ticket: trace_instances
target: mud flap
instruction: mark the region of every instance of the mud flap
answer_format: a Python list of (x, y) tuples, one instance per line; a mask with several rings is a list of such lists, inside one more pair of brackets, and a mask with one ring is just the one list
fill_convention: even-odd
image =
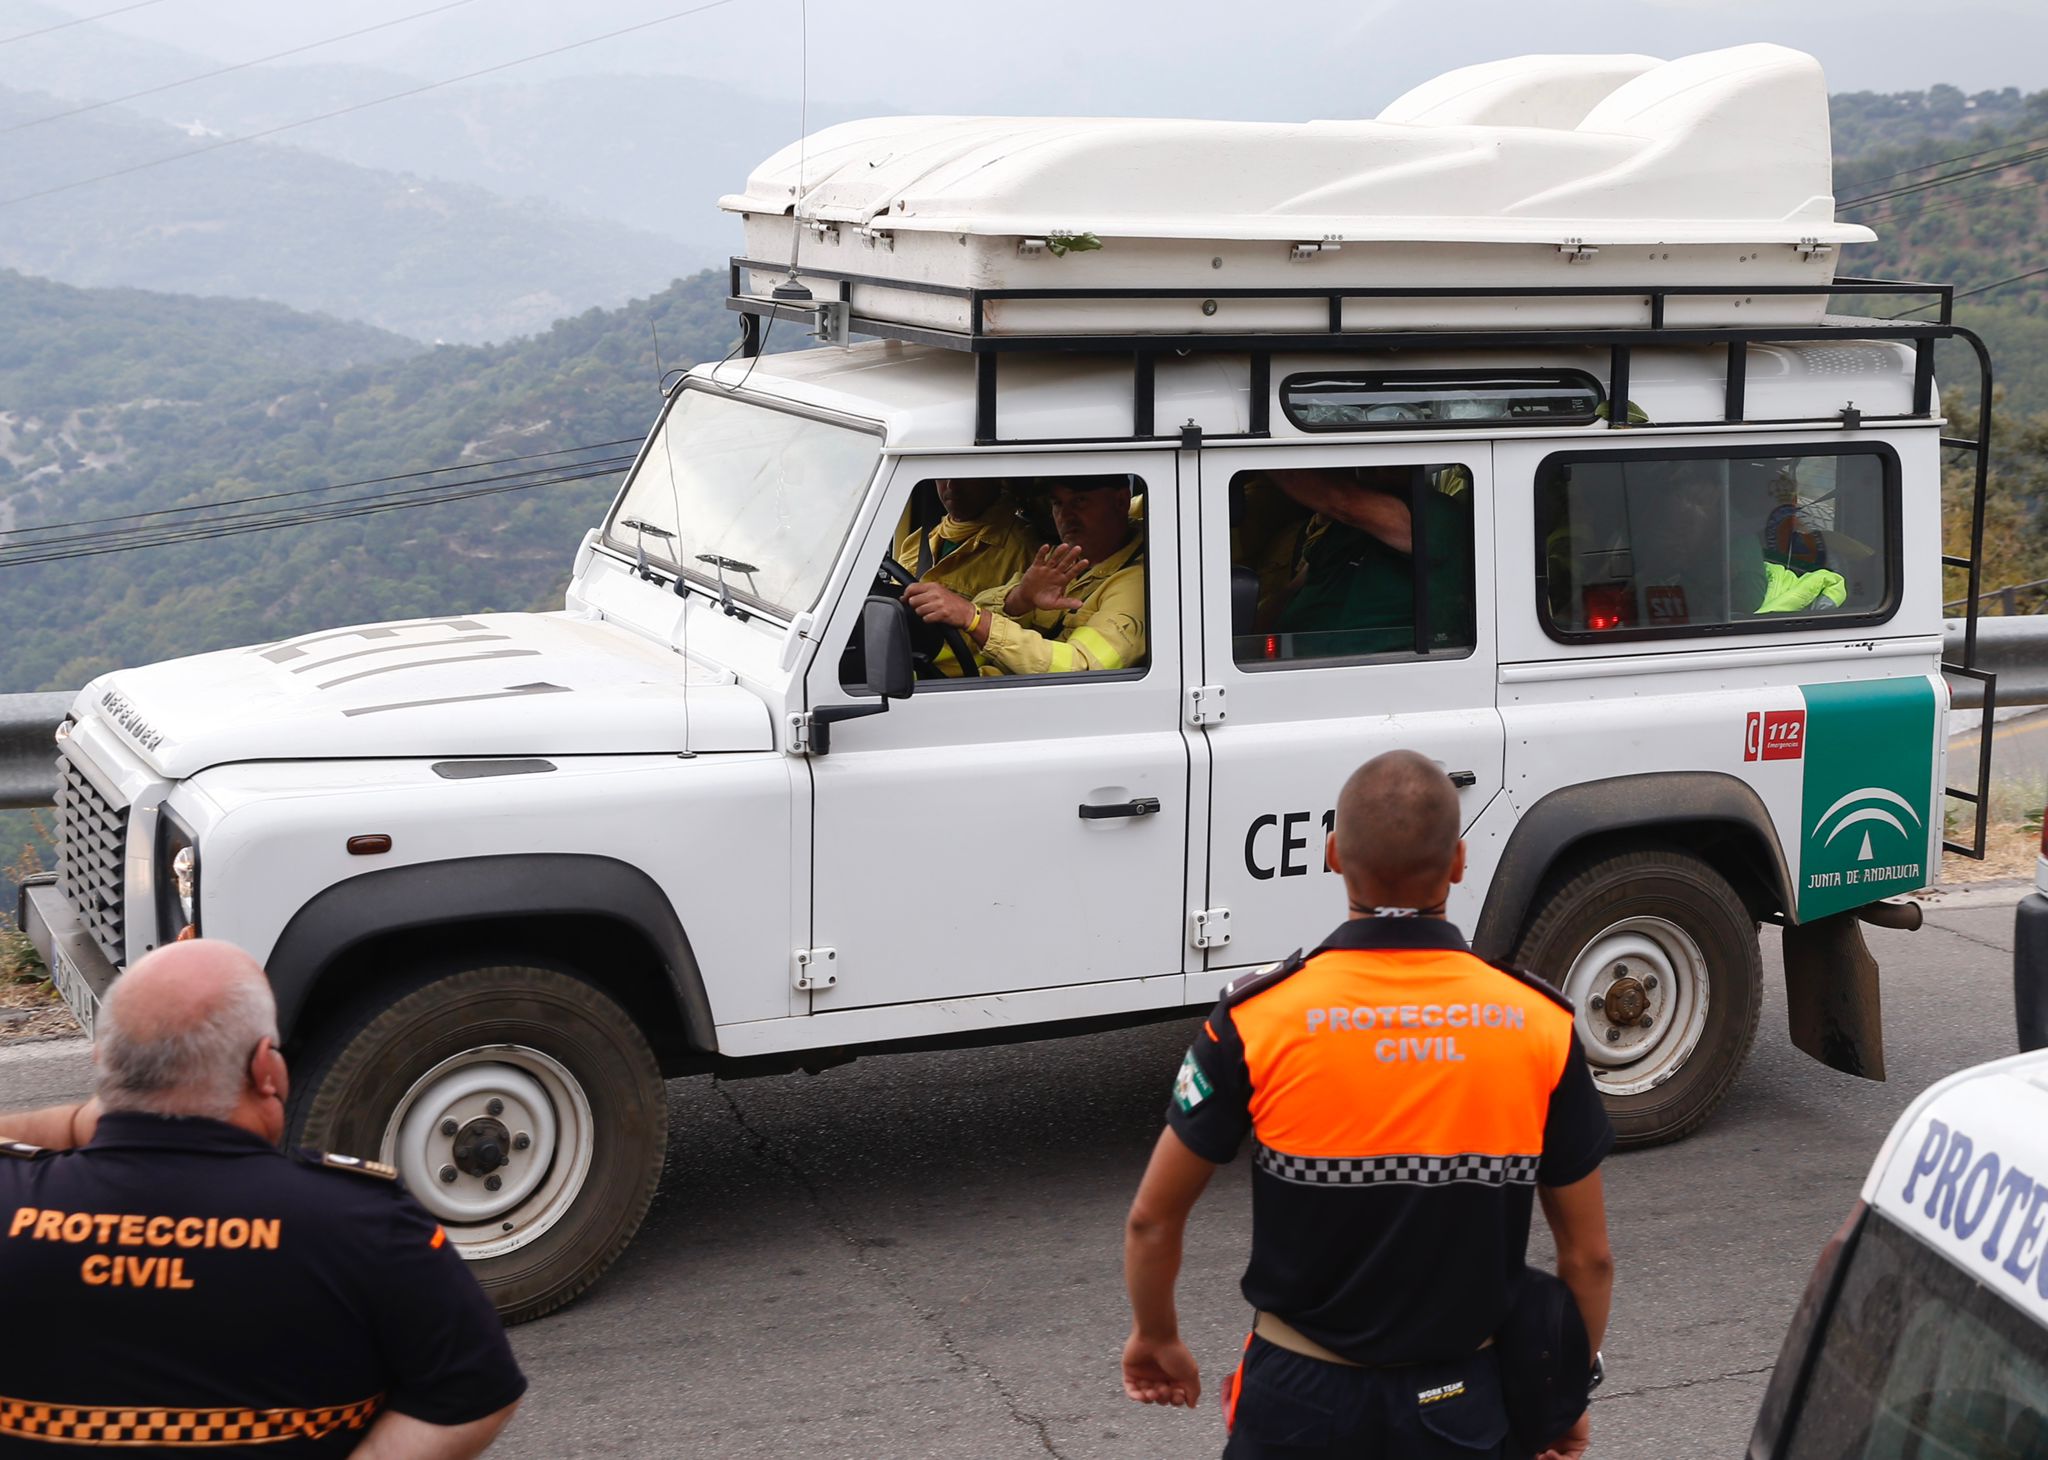
[(1796, 1047), (1822, 1063), (1849, 1074), (1877, 1081), (1885, 1080), (1878, 965), (1865, 944), (1858, 913), (1852, 910), (1798, 925), (1783, 927), (1783, 950), (1791, 1040)]

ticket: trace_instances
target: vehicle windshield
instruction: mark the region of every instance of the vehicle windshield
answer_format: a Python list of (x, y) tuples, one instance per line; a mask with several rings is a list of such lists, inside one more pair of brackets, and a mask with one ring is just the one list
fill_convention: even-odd
[(2016, 1460), (2048, 1454), (2048, 1360), (2043, 1331), (2025, 1315), (1875, 1212), (1855, 1245), (1825, 1326), (1807, 1393), (1793, 1421), (1787, 1460)]
[(718, 391), (685, 388), (675, 394), (605, 528), (607, 544), (714, 589), (722, 580), (736, 599), (786, 618), (815, 604), (877, 463), (880, 440), (873, 432), (730, 397)]

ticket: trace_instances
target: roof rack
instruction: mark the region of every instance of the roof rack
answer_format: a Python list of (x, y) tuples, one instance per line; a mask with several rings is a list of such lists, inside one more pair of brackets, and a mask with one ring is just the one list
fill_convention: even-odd
[[(1132, 363), (1132, 430), (1123, 440), (1198, 448), (1205, 439), (1198, 427), (1160, 435), (1155, 428), (1154, 369), (1161, 354), (1244, 353), (1249, 359), (1249, 430), (1208, 441), (1270, 438), (1271, 364), (1274, 354), (1401, 349), (1473, 350), (1590, 347), (1609, 351), (1607, 399), (1628, 401), (1631, 352), (1638, 347), (1723, 347), (1727, 353), (1722, 417), (1712, 421), (1658, 422), (1664, 426), (1746, 424), (1845, 426), (1930, 418), (1934, 413), (1934, 349), (1942, 339), (1968, 343), (1980, 369), (1976, 436), (1942, 436), (1941, 446), (1973, 455), (1974, 479), (1967, 556), (1943, 553), (1942, 566), (1967, 573), (1963, 659), (1943, 671), (1982, 682), (1985, 686), (1978, 782), (1974, 790), (1951, 788), (1946, 793), (1974, 807), (1974, 834), (1968, 842), (1944, 841), (1945, 848), (1980, 859), (1985, 851), (1995, 676), (1976, 667), (1976, 638), (1993, 406), (1993, 366), (1981, 337), (1953, 321), (1953, 286), (1845, 277), (1814, 285), (1508, 286), (1356, 288), (974, 288), (802, 266), (803, 277), (836, 285), (836, 299), (808, 303), (744, 293), (746, 272), (784, 273), (787, 266), (736, 256), (730, 260), (728, 309), (741, 314), (741, 353), (752, 358), (763, 348), (763, 320), (799, 322), (827, 340), (863, 335), (967, 352), (975, 359), (975, 444), (980, 445), (1081, 444), (1000, 436), (998, 425), (999, 362), (1005, 355), (1065, 353), (1128, 357)], [(1911, 409), (1905, 416), (1862, 415), (1851, 408), (1828, 418), (1759, 420), (1745, 414), (1750, 345), (1821, 341), (1870, 340), (1909, 344), (1916, 354)], [(1174, 300), (1223, 298), (1324, 301), (1327, 327), (1312, 331), (1232, 333), (990, 334), (985, 328), (988, 304), (1022, 300)], [(1644, 326), (1355, 331), (1344, 328), (1345, 304), (1353, 300), (1586, 299), (1641, 298), (1647, 315)], [(1937, 307), (1933, 321), (1824, 314), (1817, 324), (1667, 325), (1668, 300), (1688, 296), (1759, 296), (1888, 296), (1908, 302), (1907, 313)], [(958, 332), (852, 314), (853, 285), (954, 297), (966, 303), (970, 328)], [(1609, 406), (1607, 427), (1628, 430), (1627, 409)]]
[[(728, 309), (741, 314), (741, 354), (755, 356), (763, 344), (762, 320), (797, 322), (831, 339), (862, 335), (967, 352), (976, 362), (976, 445), (1046, 444), (1001, 436), (998, 427), (999, 360), (1003, 355), (1065, 353), (1129, 356), (1133, 364), (1133, 421), (1127, 441), (1179, 441), (1180, 434), (1155, 431), (1152, 367), (1161, 354), (1244, 353), (1251, 359), (1250, 429), (1233, 440), (1270, 436), (1270, 364), (1275, 353), (1401, 349), (1478, 350), (1593, 347), (1610, 351), (1609, 398), (1626, 400), (1631, 352), (1634, 348), (1724, 346), (1728, 352), (1724, 415), (1715, 421), (1659, 423), (1669, 425), (1760, 423), (1745, 414), (1748, 345), (1805, 341), (1877, 340), (1911, 344), (1916, 353), (1912, 411), (1904, 417), (1864, 417), (1865, 421), (1924, 419), (1933, 411), (1933, 348), (1940, 338), (1964, 338), (1975, 344), (1989, 389), (1989, 359), (1973, 334), (1952, 322), (1953, 287), (1887, 280), (1837, 279), (1818, 285), (1677, 285), (1210, 288), (972, 288), (802, 266), (802, 276), (837, 286), (836, 299), (800, 303), (742, 291), (746, 272), (782, 273), (786, 266), (737, 256), (730, 260)], [(1310, 300), (1325, 305), (1325, 328), (1306, 331), (991, 334), (985, 326), (989, 305), (1020, 301), (1141, 301), (1190, 299)], [(1345, 327), (1345, 305), (1353, 300), (1595, 299), (1640, 298), (1647, 312), (1642, 326), (1532, 326), (1446, 330), (1358, 330)], [(1926, 322), (1826, 314), (1815, 324), (1668, 325), (1668, 302), (1676, 297), (1879, 295), (1915, 301), (1908, 311), (1938, 306), (1938, 318)], [(855, 285), (950, 297), (965, 302), (970, 326), (962, 332), (850, 313)], [(1612, 411), (1609, 426), (1626, 428), (1625, 412)]]

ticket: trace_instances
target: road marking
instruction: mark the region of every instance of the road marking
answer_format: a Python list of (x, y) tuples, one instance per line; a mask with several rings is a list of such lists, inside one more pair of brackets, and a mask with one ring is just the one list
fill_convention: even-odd
[[(1994, 742), (2002, 741), (2043, 728), (2048, 728), (2048, 713), (2013, 722), (1993, 731), (1992, 738)], [(1950, 736), (1950, 748), (1965, 750), (1973, 748), (1979, 741), (1981, 730), (1971, 730)]]

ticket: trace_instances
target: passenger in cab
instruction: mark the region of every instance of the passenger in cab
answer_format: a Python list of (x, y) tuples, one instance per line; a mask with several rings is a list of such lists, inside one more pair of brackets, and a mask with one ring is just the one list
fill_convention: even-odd
[(1806, 522), (1805, 504), (1799, 499), (1797, 482), (1781, 484), (1779, 489), (1784, 499), (1769, 512), (1762, 534), (1765, 584), (1762, 602), (1754, 611), (1759, 614), (1822, 611), (1843, 606), (1848, 596), (1847, 581), (1840, 573), (1830, 570), (1827, 532)]
[(931, 483), (944, 515), (927, 528), (909, 520), (909, 513), (894, 554), (898, 563), (921, 581), (941, 583), (969, 599), (1020, 574), (1030, 564), (1037, 544), (1030, 528), (1018, 514), (1001, 478), (981, 479), (938, 479)]
[[(1410, 487), (1414, 466), (1291, 470), (1271, 473), (1272, 484), (1313, 514), (1303, 529), (1294, 577), (1270, 605), (1268, 628), (1277, 633), (1310, 636), (1303, 648), (1314, 657), (1412, 650), (1415, 624), (1414, 533)], [(1469, 529), (1459, 519), (1461, 499), (1432, 484), (1426, 495), (1432, 572), (1428, 575), (1432, 640), (1464, 640), (1469, 609), (1456, 574), (1435, 571), (1435, 559), (1469, 540)]]
[(984, 658), (981, 673), (1030, 675), (1133, 668), (1143, 663), (1147, 648), (1142, 521), (1133, 521), (1131, 479), (1121, 474), (1056, 478), (1049, 483), (1052, 520), (1061, 542), (1039, 548), (1030, 565), (1007, 581), (969, 600), (941, 583), (918, 582), (905, 590), (905, 601), (925, 622), (959, 627)]

